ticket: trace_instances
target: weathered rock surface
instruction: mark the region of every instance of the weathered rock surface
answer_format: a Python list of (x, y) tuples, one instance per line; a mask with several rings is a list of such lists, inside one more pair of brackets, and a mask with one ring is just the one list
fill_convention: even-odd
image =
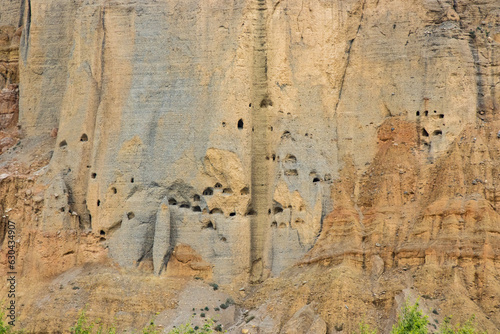
[[(94, 311), (108, 310), (107, 321), (118, 313), (128, 329), (136, 318), (145, 323), (153, 312), (166, 312), (166, 319), (179, 315), (170, 299), (185, 287), (183, 282), (162, 290), (161, 283), (196, 277), (222, 285), (241, 307), (226, 325), (236, 332), (246, 329), (268, 333), (351, 333), (361, 318), (387, 332), (404, 297), (424, 296), (425, 312), (440, 323), (448, 313), (461, 321), (475, 313), (481, 328), (493, 332), (500, 328), (500, 229), (499, 203), (500, 121), (500, 5), (497, 0), (467, 1), (344, 0), (340, 1), (279, 0), (193, 1), (63, 0), (14, 1), (0, 0), (0, 129), (0, 165), (1, 209), (19, 224), (20, 265), (25, 286), (35, 286), (39, 294), (22, 293), (20, 323), (30, 330), (67, 329), (72, 318), (59, 319), (61, 312), (73, 315), (88, 302), (96, 306)], [(94, 295), (91, 287), (113, 275), (134, 285), (142, 276), (141, 291), (162, 291), (165, 299), (159, 301), (150, 292), (126, 299), (122, 310), (115, 290), (128, 285), (109, 282), (110, 299)], [(64, 287), (44, 295), (43, 290), (66, 276), (71, 268), (85, 291), (67, 307), (55, 301), (72, 299)], [(85, 263), (98, 264), (100, 274), (94, 280), (79, 269)], [(42, 307), (56, 313), (39, 313)]]

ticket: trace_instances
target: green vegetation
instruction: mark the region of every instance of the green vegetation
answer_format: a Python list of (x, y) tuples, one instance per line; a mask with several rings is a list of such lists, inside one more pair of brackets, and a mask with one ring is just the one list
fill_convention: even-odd
[(3, 311), (4, 309), (3, 303), (1, 303), (0, 316), (0, 334), (9, 334), (14, 333), (11, 326), (9, 325), (7, 324), (9, 323), (4, 322), (5, 312)]
[(372, 328), (367, 324), (363, 320), (359, 325), (359, 330), (353, 333), (356, 334), (377, 334), (377, 330)]
[(91, 334), (95, 332), (97, 334), (117, 334), (116, 327), (112, 325), (106, 329), (104, 329), (104, 325), (100, 322), (99, 318), (97, 321), (88, 321), (86, 314), (86, 307), (84, 307), (80, 313), (76, 323), (70, 330), (72, 334)]
[(462, 325), (458, 324), (457, 325), (453, 327), (451, 324), (451, 317), (446, 317), (441, 327), (440, 328), (439, 334), (478, 334), (487, 333), (485, 332), (479, 332), (476, 328), (475, 320), (475, 316), (474, 315)]
[(168, 334), (210, 334), (215, 332), (213, 331), (222, 332), (222, 326), (220, 325), (215, 325), (215, 324), (214, 320), (210, 319), (206, 319), (204, 324), (201, 328), (197, 326), (193, 328), (191, 323), (189, 322), (176, 328), (175, 328), (168, 332)]
[(5, 311), (6, 307), (4, 301), (0, 301), (0, 334), (21, 334), (25, 333), (21, 330), (15, 330), (15, 328), (9, 324), (9, 318), (6, 314)]
[[(112, 326), (106, 329), (103, 328), (103, 324), (98, 321), (89, 321), (86, 314), (86, 306), (80, 313), (75, 325), (70, 328), (70, 332), (73, 334), (117, 334), (116, 326)], [(211, 334), (217, 332), (222, 332), (222, 326), (212, 319), (205, 319), (203, 326), (194, 326), (189, 322), (171, 330), (167, 334)], [(155, 323), (154, 317), (139, 333), (146, 334), (160, 334), (162, 332)], [(17, 332), (11, 331), (10, 327), (5, 326), (2, 320), (0, 320), (0, 334), (16, 334)], [(1, 319), (3, 319), (3, 314), (0, 312)]]
[[(437, 326), (428, 322), (428, 316), (425, 316), (419, 308), (419, 302), (418, 300), (412, 305), (407, 301), (398, 314), (398, 319), (396, 324), (394, 324), (390, 334), (425, 334), (429, 333), (427, 326), (429, 325), (437, 329)], [(452, 327), (450, 317), (445, 318), (437, 333), (442, 334), (486, 334), (485, 332), (481, 332), (476, 329), (475, 317), (473, 316), (462, 325), (458, 324)], [(363, 321), (359, 325), (359, 330), (353, 333), (358, 334), (377, 334), (377, 330), (372, 328)], [(435, 309), (431, 312), (438, 315), (438, 311)], [(434, 319), (435, 324), (439, 323), (438, 319)]]
[(396, 324), (392, 328), (391, 334), (427, 334), (428, 317), (423, 315), (421, 311), (418, 308), (419, 304), (417, 299), (414, 305), (410, 305), (407, 301), (403, 307), (398, 315), (398, 320)]

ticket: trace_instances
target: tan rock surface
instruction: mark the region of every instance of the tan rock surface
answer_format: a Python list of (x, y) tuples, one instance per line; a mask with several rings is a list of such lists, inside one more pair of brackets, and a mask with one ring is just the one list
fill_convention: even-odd
[(421, 296), (423, 309), (434, 324), (450, 314), (459, 322), (475, 313), (480, 328), (493, 333), (500, 329), (500, 218), (497, 213), (500, 153), (500, 72), (500, 5), (498, 1), (370, 0), (315, 1), (306, 0), (168, 1), (0, 0), (0, 128), (0, 209), (19, 225), (19, 323), (31, 332), (67, 330), (85, 303), (108, 322), (116, 316), (122, 323), (120, 329), (140, 328), (156, 312), (165, 312), (165, 323), (188, 313), (175, 300), (190, 294), (186, 284), (194, 276), (217, 284), (238, 303), (225, 324), (234, 333), (308, 332), (297, 327), (306, 323), (318, 333), (352, 333), (361, 319), (388, 333), (404, 300)]

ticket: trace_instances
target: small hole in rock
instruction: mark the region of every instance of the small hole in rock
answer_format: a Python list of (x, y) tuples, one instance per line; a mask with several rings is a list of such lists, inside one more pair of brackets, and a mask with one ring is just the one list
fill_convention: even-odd
[(417, 111), (416, 114), (416, 116), (420, 116), (420, 111)]
[(284, 160), (285, 163), (295, 163), (297, 162), (297, 158), (293, 155), (289, 154), (288, 153)]
[(249, 107), (252, 107), (252, 103), (249, 103)]
[(427, 132), (425, 128), (423, 128), (422, 131), (422, 136), (427, 137), (429, 137), (429, 133)]
[(268, 209), (268, 213), (270, 216), (271, 212), (271, 209)]
[(220, 183), (216, 183), (214, 186), (214, 188), (222, 188), (222, 184)]
[(238, 123), (237, 124), (238, 129), (243, 129), (244, 124), (242, 119), (239, 119)]
[(236, 212), (232, 212), (228, 215), (232, 217), (235, 216), (236, 216)]
[(200, 196), (197, 194), (196, 193), (193, 197), (193, 201), (200, 201)]
[(284, 132), (281, 137), (281, 139), (286, 139), (291, 137), (291, 133), (288, 131), (284, 131)]
[(87, 142), (88, 140), (88, 136), (86, 134), (82, 134), (81, 138), (80, 139), (81, 142)]
[(104, 230), (100, 230), (100, 235), (105, 235), (106, 234)]
[(177, 202), (175, 198), (169, 198), (168, 200), (168, 204), (171, 205), (177, 205)]
[(442, 135), (442, 131), (440, 130), (435, 130), (433, 133), (433, 135)]
[(221, 214), (224, 212), (219, 208), (213, 208), (210, 212), (210, 214)]
[(224, 194), (232, 194), (233, 192), (231, 188), (224, 188), (223, 191)]
[(101, 204), (100, 200), (97, 200), (97, 206), (100, 206), (100, 202)]
[(314, 183), (320, 182), (320, 179), (317, 177), (316, 176), (313, 180), (313, 184)]
[(65, 212), (65, 208), (63, 207), (61, 207), (60, 210), (60, 212)]
[(249, 193), (249, 188), (247, 187), (245, 187), (241, 189), (240, 194), (243, 195), (248, 195)]
[(281, 207), (274, 207), (274, 214), (280, 213), (284, 211), (283, 210)]
[(226, 123), (224, 122), (222, 122), (222, 126), (225, 127), (226, 125)]
[(195, 212), (201, 212), (201, 210), (200, 206), (193, 206), (192, 210)]
[(427, 116), (428, 116), (428, 110), (425, 110), (424, 115)]
[(113, 194), (117, 194), (117, 189), (114, 187), (111, 188)]
[(271, 227), (277, 227), (277, 222), (275, 221), (273, 221), (271, 225)]
[(435, 111), (434, 109), (434, 113), (437, 113), (436, 109)]
[(95, 179), (97, 175), (96, 173), (92, 173), (91, 176), (92, 179)]
[(59, 147), (61, 147), (62, 148), (67, 146), (67, 144), (66, 140), (64, 140), (60, 142)]
[(440, 114), (439, 117), (439, 118), (443, 119), (444, 118), (444, 114)]
[(190, 204), (188, 203), (181, 203), (180, 206), (180, 208), (190, 208)]
[(272, 100), (268, 99), (270, 98), (265, 98), (261, 101), (260, 106), (261, 108), (264, 107), (272, 106), (273, 104)]
[(284, 223), (280, 223), (279, 228), (286, 228), (286, 224)]
[(135, 179), (134, 181), (134, 178), (131, 178), (130, 182), (133, 183), (134, 183)]
[(207, 188), (203, 191), (203, 195), (208, 196), (209, 196), (213, 195), (213, 189), (209, 187)]
[(127, 218), (130, 220), (134, 218), (135, 216), (134, 212), (128, 212), (127, 214)]
[(206, 228), (215, 229), (213, 224), (210, 220), (206, 226)]

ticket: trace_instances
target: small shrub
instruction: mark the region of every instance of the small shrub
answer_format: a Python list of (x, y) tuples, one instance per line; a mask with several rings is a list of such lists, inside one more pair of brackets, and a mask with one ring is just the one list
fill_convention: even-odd
[(212, 319), (206, 319), (205, 323), (202, 327), (196, 326), (193, 328), (191, 323), (187, 323), (176, 328), (175, 328), (168, 332), (168, 334), (210, 334), (214, 333), (214, 329), (216, 331), (222, 331), (222, 327), (219, 325), (214, 327), (215, 323)]
[(76, 324), (70, 329), (72, 334), (91, 334), (94, 326), (94, 323), (88, 321), (87, 317), (86, 316), (86, 305), (81, 311), (77, 320)]
[(157, 327), (154, 322), (154, 318), (151, 320), (150, 320), (149, 324), (142, 329), (142, 333), (145, 334), (157, 334), (161, 333), (161, 331), (157, 329)]
[(205, 311), (209, 311), (209, 307), (207, 305), (204, 309)]
[(409, 305), (408, 300), (405, 304), (398, 315), (398, 320), (396, 324), (392, 328), (391, 334), (428, 334), (427, 325), (428, 323), (427, 316), (424, 316), (418, 308), (419, 305), (417, 300), (414, 305)]
[(201, 313), (200, 316), (200, 317), (204, 318), (206, 316), (205, 313)]
[(461, 327), (460, 323), (453, 327), (451, 324), (451, 317), (445, 317), (444, 321), (441, 327), (440, 326), (439, 334), (474, 334), (487, 333), (485, 332), (479, 332), (476, 328), (475, 317), (473, 314)]
[(353, 333), (356, 334), (377, 334), (377, 330), (370, 327), (370, 325), (366, 324), (363, 320), (360, 324), (359, 322), (359, 330)]
[(9, 325), (8, 322), (4, 322), (5, 313), (4, 310), (4, 303), (0, 303), (0, 334), (10, 334), (15, 332), (12, 330), (12, 326)]

